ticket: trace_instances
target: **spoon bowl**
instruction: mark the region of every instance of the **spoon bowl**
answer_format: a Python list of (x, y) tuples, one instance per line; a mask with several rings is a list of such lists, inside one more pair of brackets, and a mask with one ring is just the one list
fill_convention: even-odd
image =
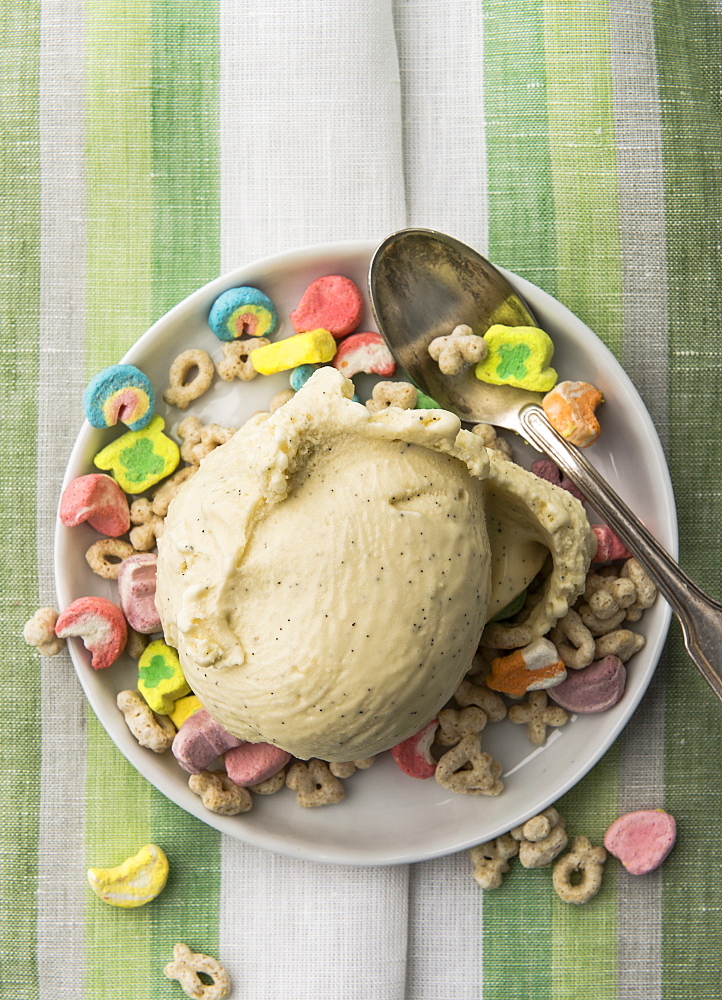
[(678, 616), (689, 655), (722, 702), (722, 604), (705, 594), (680, 567), (581, 452), (553, 429), (541, 406), (541, 395), (506, 386), (494, 386), (478, 380), (471, 369), (454, 376), (444, 375), (429, 354), (428, 345), (436, 337), (450, 334), (456, 325), (467, 324), (475, 335), (483, 336), (492, 324), (538, 326), (530, 309), (503, 274), (475, 250), (442, 233), (424, 229), (406, 229), (390, 235), (377, 248), (371, 260), (368, 280), (371, 304), (380, 332), (398, 365), (421, 391), (466, 422), (484, 422), (516, 431), (541, 452), (550, 457), (633, 554)]
[(494, 323), (509, 326), (538, 326), (530, 308), (501, 272), (471, 248), (446, 235), (429, 230), (412, 229), (393, 234), (379, 245), (370, 263), (369, 280), (371, 303), (379, 328), (396, 362), (414, 384), (443, 407), (457, 414), (462, 420), (474, 423), (484, 421), (520, 432), (517, 413), (524, 405), (541, 404), (541, 394), (509, 386), (497, 386), (482, 382), (467, 367), (456, 375), (444, 375), (428, 353), (429, 344), (437, 337), (447, 335), (459, 324), (467, 324), (475, 335), (483, 336)]

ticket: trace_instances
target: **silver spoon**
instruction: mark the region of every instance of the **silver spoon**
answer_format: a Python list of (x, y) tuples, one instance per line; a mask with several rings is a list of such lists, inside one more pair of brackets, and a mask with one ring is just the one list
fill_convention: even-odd
[(505, 386), (494, 386), (480, 381), (468, 370), (455, 376), (443, 375), (428, 353), (428, 345), (435, 337), (448, 334), (458, 324), (468, 324), (476, 335), (483, 335), (492, 324), (537, 326), (531, 310), (501, 272), (471, 248), (437, 231), (409, 228), (391, 235), (378, 246), (369, 265), (369, 288), (372, 307), (379, 329), (398, 365), (418, 388), (465, 421), (490, 423), (517, 432), (558, 465), (639, 561), (678, 617), (689, 654), (718, 698), (722, 701), (722, 605), (708, 596), (690, 579), (580, 451), (554, 431), (541, 407), (541, 394)]

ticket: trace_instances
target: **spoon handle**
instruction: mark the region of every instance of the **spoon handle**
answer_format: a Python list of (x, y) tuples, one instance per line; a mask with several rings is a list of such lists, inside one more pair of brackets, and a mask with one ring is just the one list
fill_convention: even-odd
[(631, 551), (668, 602), (681, 623), (685, 645), (692, 659), (718, 698), (722, 701), (722, 605), (708, 596), (693, 582), (585, 457), (554, 430), (540, 407), (530, 404), (518, 414), (523, 435), (539, 450), (549, 456), (579, 489), (591, 505)]

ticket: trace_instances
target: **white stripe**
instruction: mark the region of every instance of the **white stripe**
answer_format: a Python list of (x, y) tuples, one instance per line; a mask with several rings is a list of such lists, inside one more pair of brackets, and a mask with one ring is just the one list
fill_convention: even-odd
[[(389, 0), (338, 0), (320, 5), (316, 0), (259, 0), (241, 13), (235, 0), (220, 0), (220, 37), (221, 271), (274, 252), (319, 242), (381, 237), (405, 224), (398, 68)], [(223, 837), (221, 851), (220, 952), (234, 980), (234, 996), (256, 1000), (325, 1000), (361, 997), (371, 1000), (405, 1000), (408, 866), (371, 869), (310, 863), (267, 853)], [(289, 794), (289, 810), (299, 809)]]
[[(41, 178), (40, 338), (37, 541), (40, 603), (56, 606), (52, 559), (55, 515), (64, 468), (82, 416), (84, 311), (85, 224), (83, 144), (83, 0), (43, 0), (41, 11), (40, 66), (40, 144)], [(67, 652), (42, 663), (42, 745), (39, 829), (38, 952), (39, 997), (49, 1000), (76, 997), (83, 981), (84, 905), (85, 704)], [(70, 835), (59, 838), (59, 828)]]
[[(404, 166), (408, 224), (443, 230), (485, 252), (488, 246), (488, 206), (484, 96), (483, 5), (476, 0), (445, 4), (430, 0), (394, 0), (394, 15), (401, 73), (404, 138)], [(483, 893), (473, 879), (468, 856), (465, 852), (413, 866), (410, 877), (407, 1000), (441, 1000), (450, 996), (481, 998), (483, 989), (482, 930)]]
[(405, 175), (409, 224), (443, 230), (485, 252), (488, 244), (488, 215), (485, 114), (484, 104), (483, 5), (479, 0), (460, 0), (452, 4), (429, 0), (394, 0), (394, 10), (401, 72), (404, 119)]
[(220, 0), (222, 262), (224, 270), (272, 253), (318, 242), (380, 237), (404, 224), (404, 203), (398, 68), (389, 0), (335, 0), (320, 5), (316, 0), (267, 0), (240, 7), (234, 0)]
[[(646, 403), (662, 440), (666, 444), (668, 425), (667, 283), (661, 122), (654, 40), (652, 0), (631, 0), (622, 6), (610, 4), (613, 93), (619, 186), (620, 235), (623, 265), (623, 362)], [(622, 1000), (655, 1000), (662, 995), (661, 970), (662, 890), (658, 873), (639, 879), (624, 873), (619, 865), (617, 918), (618, 996)], [(621, 738), (619, 813), (664, 804), (664, 666), (663, 662), (642, 704)]]
[(480, 998), (482, 994), (483, 944), (482, 921), (483, 891), (474, 880), (468, 851), (453, 856), (436, 859), (412, 866), (410, 880), (409, 948), (406, 1000), (440, 1000), (444, 998)]
[[(271, 854), (223, 837), (219, 951), (232, 977), (235, 1000), (357, 1000), (405, 1000), (407, 924), (408, 866), (373, 868), (324, 865)], [(289, 809), (300, 808), (290, 798)]]

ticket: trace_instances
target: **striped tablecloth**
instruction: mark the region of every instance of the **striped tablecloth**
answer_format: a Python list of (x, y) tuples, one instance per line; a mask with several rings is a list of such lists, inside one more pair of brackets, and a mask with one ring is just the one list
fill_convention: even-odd
[[(183, 995), (161, 972), (178, 940), (225, 960), (239, 1000), (546, 998), (710, 998), (722, 997), (720, 706), (689, 662), (675, 624), (653, 684), (623, 736), (561, 805), (571, 827), (598, 842), (611, 818), (633, 807), (663, 806), (678, 818), (679, 842), (661, 871), (638, 879), (611, 865), (600, 896), (588, 907), (568, 907), (554, 896), (546, 879), (516, 867), (501, 890), (482, 894), (463, 855), (390, 868), (356, 868), (297, 861), (228, 840), (168, 802), (125, 763), (84, 701), (67, 654), (41, 661), (21, 640), (23, 623), (39, 605), (56, 604), (51, 555), (58, 488), (80, 420), (82, 391), (90, 375), (118, 358), (170, 306), (220, 272), (280, 249), (347, 238), (379, 238), (406, 224), (444, 229), (552, 293), (596, 330), (623, 362), (645, 400), (667, 450), (678, 505), (682, 563), (706, 590), (722, 594), (721, 383), (722, 4), (717, 0), (170, 0), (7, 0), (0, 11), (0, 77), (4, 126), (0, 165), (2, 597), (0, 862), (0, 993), (9, 1000), (74, 998), (140, 1000)], [(159, 901), (134, 912), (105, 907), (87, 888), (84, 869), (151, 840), (163, 843), (174, 862), (171, 882)]]

